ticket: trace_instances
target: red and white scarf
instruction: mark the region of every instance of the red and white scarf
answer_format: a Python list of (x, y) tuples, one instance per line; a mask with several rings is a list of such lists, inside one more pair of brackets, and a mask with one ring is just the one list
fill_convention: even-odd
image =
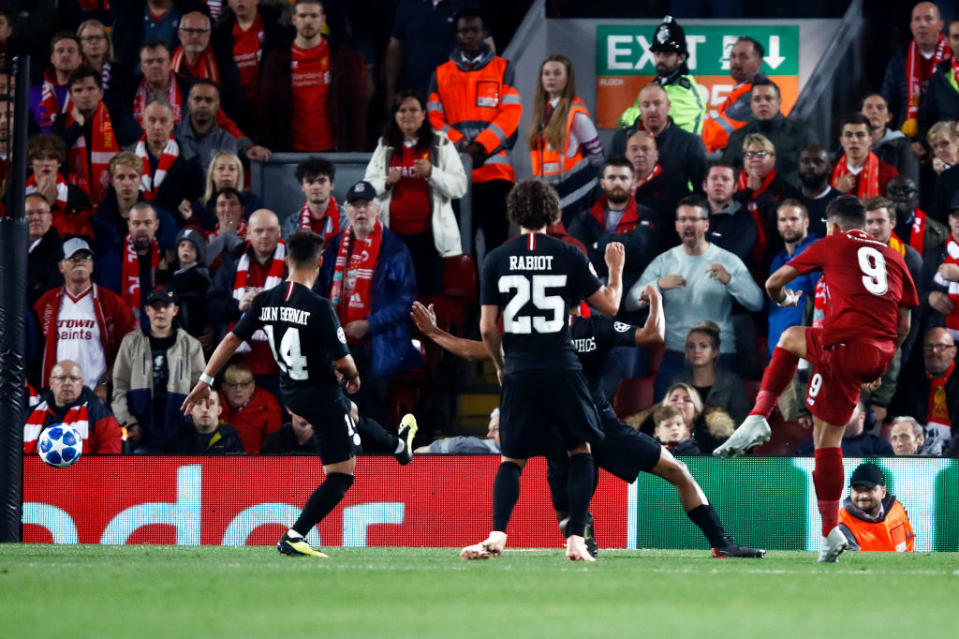
[[(954, 305), (954, 309), (952, 313), (946, 316), (945, 320), (947, 329), (955, 336), (959, 336), (959, 282), (954, 282), (946, 280), (938, 271), (934, 276), (934, 282), (939, 285), (947, 287), (947, 293)], [(950, 236), (946, 245), (946, 257), (943, 264), (952, 264), (959, 265), (959, 244), (954, 237)]]
[[(69, 190), (67, 182), (58, 171), (56, 177), (57, 198), (53, 208), (63, 211), (67, 211), (67, 206)], [(26, 185), (25, 194), (29, 195), (38, 191), (36, 184), (36, 175), (31, 175), (27, 180)]]
[[(757, 199), (767, 191), (772, 183), (776, 176), (776, 172), (774, 168), (763, 179), (759, 188), (754, 190), (751, 198), (746, 204), (746, 209), (755, 223), (758, 235), (756, 244), (754, 246), (752, 254), (755, 262), (758, 264), (764, 254), (767, 240), (765, 226), (761, 213), (758, 209)], [(741, 170), (738, 176), (737, 185), (738, 190), (743, 191), (748, 189), (749, 178), (745, 171)], [(777, 203), (779, 198), (775, 197)]]
[(656, 163), (652, 171), (644, 178), (640, 180), (635, 181), (633, 187), (633, 195), (639, 189), (655, 179), (662, 173), (662, 169), (660, 164)]
[(41, 88), (40, 118), (39, 125), (43, 128), (51, 127), (58, 116), (69, 112), (69, 91), (63, 105), (60, 105), (56, 92), (56, 73), (54, 69), (48, 68), (44, 73)]
[[(859, 175), (857, 181), (856, 196), (863, 200), (880, 195), (878, 175), (879, 169), (879, 158), (871, 151), (870, 151)], [(836, 165), (832, 174), (831, 185), (837, 188), (837, 182), (840, 177), (850, 173), (845, 153)]]
[(926, 420), (928, 425), (934, 425), (940, 427), (940, 429), (947, 431), (951, 428), (948, 400), (945, 388), (947, 382), (953, 373), (956, 365), (953, 361), (943, 375), (934, 378), (930, 376), (930, 390), (928, 398)]
[(176, 48), (171, 60), (172, 70), (176, 73), (195, 79), (201, 78), (210, 80), (214, 82), (219, 86), (220, 82), (218, 67), (216, 60), (211, 47), (209, 46), (202, 52), (201, 56), (196, 65), (190, 65), (186, 59), (183, 46)]
[(917, 251), (922, 257), (924, 254), (924, 238), (926, 227), (926, 221), (927, 217), (924, 212), (917, 208), (914, 213), (910, 238), (909, 245)]
[[(93, 116), (91, 139), (91, 150), (88, 159), (85, 135), (80, 135), (69, 152), (68, 159), (70, 170), (70, 182), (84, 190), (90, 197), (96, 207), (103, 202), (110, 183), (109, 162), (120, 150), (115, 137), (110, 116), (102, 100)], [(67, 128), (73, 124), (73, 115), (67, 115)]]
[[(339, 233), (340, 225), (340, 217), (338, 205), (335, 199), (331, 196), (329, 202), (324, 218), (323, 230), (321, 234), (325, 241)], [(313, 219), (309, 207), (309, 203), (305, 201), (301, 210), (299, 226), (300, 229), (313, 229)]]
[[(373, 231), (367, 240), (356, 240), (352, 224), (348, 227), (341, 240), (336, 259), (330, 296), (330, 300), (337, 309), (340, 320), (343, 325), (355, 320), (366, 319), (371, 313), (371, 285), (382, 243), (383, 233), (381, 222), (377, 218)], [(351, 249), (354, 241), (357, 245)]]
[[(134, 98), (133, 107), (133, 113), (139, 125), (143, 128), (143, 120), (145, 109), (151, 98), (151, 93), (148, 88), (145, 80), (143, 80), (138, 87)], [(166, 99), (173, 108), (174, 114), (174, 120), (176, 123), (180, 122), (182, 114), (182, 107), (183, 97), (175, 77), (171, 70), (170, 82), (170, 86), (167, 92)]]
[(157, 165), (155, 175), (151, 173), (151, 169), (146, 142), (146, 135), (144, 132), (135, 148), (135, 154), (142, 159), (143, 171), (140, 183), (140, 189), (149, 202), (156, 198), (158, 191), (168, 172), (179, 156), (179, 147), (172, 133), (166, 144)]
[[(134, 312), (139, 317), (141, 291), (140, 282), (139, 261), (132, 237), (129, 233), (124, 240), (124, 257), (121, 280), (122, 284), (121, 297)], [(160, 250), (158, 242), (154, 237), (151, 241), (151, 288), (155, 283), (155, 274), (160, 261)]]
[[(36, 453), (38, 438), (44, 429), (48, 414), (54, 414), (46, 401), (41, 401), (30, 414), (24, 425), (23, 443), (23, 453), (28, 454)], [(65, 426), (70, 426), (78, 430), (84, 443), (84, 451), (86, 451), (89, 438), (89, 421), (87, 403), (85, 402), (79, 405), (70, 407), (61, 422)]]
[[(280, 284), (284, 280), (285, 260), (286, 255), (285, 243), (280, 239), (274, 251), (265, 281), (262, 286), (262, 290), (268, 290)], [(250, 271), (250, 260), (251, 244), (248, 242), (242, 255), (238, 261), (232, 297), (239, 302), (243, 297), (249, 287)], [(258, 329), (250, 338), (255, 341), (266, 341), (267, 337), (262, 329)], [(245, 343), (237, 349), (237, 353), (245, 353), (250, 351), (249, 345)], [(229, 327), (231, 331), (233, 324)]]
[[(906, 120), (917, 120), (919, 113), (919, 108), (921, 95), (927, 84), (929, 79), (920, 77), (921, 71), (920, 61), (921, 55), (917, 42), (913, 39), (909, 47), (906, 64), (907, 93), (908, 91)], [(932, 59), (931, 67), (934, 71), (936, 66), (941, 62), (952, 58), (952, 53), (945, 35), (940, 33)]]

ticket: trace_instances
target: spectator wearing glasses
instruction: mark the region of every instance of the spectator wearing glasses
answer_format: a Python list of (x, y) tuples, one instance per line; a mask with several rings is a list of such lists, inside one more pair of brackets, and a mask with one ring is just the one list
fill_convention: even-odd
[(84, 383), (84, 374), (80, 365), (71, 360), (66, 359), (55, 363), (50, 374), (50, 388), (41, 394), (40, 401), (29, 415), (24, 425), (23, 454), (32, 454), (37, 452), (37, 440), (44, 429), (55, 424), (69, 425), (77, 429), (83, 438), (83, 454), (118, 454), (122, 452), (122, 438), (120, 428), (113, 414)]
[(947, 328), (938, 327), (929, 330), (924, 336), (922, 350), (922, 369), (910, 375), (904, 375), (891, 409), (895, 414), (912, 416), (921, 423), (925, 423), (927, 439), (936, 439), (947, 441), (954, 438), (955, 429), (959, 428), (959, 375), (956, 371), (956, 355), (957, 351), (955, 339)]
[(276, 397), (265, 389), (257, 386), (252, 373), (245, 365), (235, 363), (227, 367), (224, 373), (221, 388), (223, 410), (221, 416), (222, 421), (231, 424), (236, 430), (247, 454), (258, 454), (267, 435), (281, 429), (283, 413)]
[(954, 196), (959, 190), (959, 138), (957, 134), (955, 122), (949, 121), (937, 122), (931, 127), (927, 135), (927, 140), (934, 155), (933, 168), (937, 175), (935, 179), (933, 216), (939, 221), (945, 223)]
[(27, 303), (31, 307), (44, 292), (58, 286), (63, 280), (57, 264), (63, 259), (61, 237), (52, 224), (52, 215), (49, 202), (38, 192), (25, 197), (25, 215), (28, 226), (28, 278)]
[(46, 387), (55, 362), (67, 359), (77, 363), (85, 375), (86, 383), (105, 404), (108, 399), (108, 386), (115, 357), (123, 336), (137, 327), (132, 312), (119, 296), (94, 284), (91, 278), (93, 267), (93, 253), (88, 243), (81, 238), (72, 238), (63, 244), (64, 259), (60, 263), (60, 270), (64, 278), (64, 285), (45, 292), (33, 306), (44, 338), (41, 385)]
[(791, 183), (798, 183), (798, 157), (801, 149), (813, 142), (812, 135), (809, 129), (805, 124), (784, 116), (781, 111), (782, 102), (780, 89), (775, 83), (767, 79), (754, 81), (750, 94), (750, 102), (753, 118), (750, 122), (732, 134), (723, 156), (723, 161), (739, 166), (744, 166), (744, 142), (748, 135), (757, 133), (761, 134), (771, 141), (777, 152), (775, 168), (777, 173)]

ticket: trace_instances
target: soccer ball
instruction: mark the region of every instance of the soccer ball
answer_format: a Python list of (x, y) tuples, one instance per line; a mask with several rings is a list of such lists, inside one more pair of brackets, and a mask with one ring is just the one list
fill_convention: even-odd
[(58, 424), (43, 430), (38, 441), (38, 453), (41, 459), (49, 465), (60, 468), (64, 468), (73, 465), (82, 455), (83, 441), (79, 431), (75, 427)]

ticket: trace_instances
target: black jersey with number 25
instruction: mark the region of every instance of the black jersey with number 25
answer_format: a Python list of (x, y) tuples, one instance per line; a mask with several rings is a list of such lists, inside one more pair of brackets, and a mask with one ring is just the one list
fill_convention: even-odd
[(287, 281), (256, 296), (248, 309), (231, 331), (246, 342), (260, 331), (265, 335), (282, 375), (283, 391), (296, 391), (307, 387), (334, 394), (340, 392), (331, 362), (350, 354), (344, 332), (331, 302), (302, 285)]
[(581, 367), (570, 340), (569, 327), (569, 310), (592, 295), (602, 286), (586, 256), (573, 246), (541, 233), (531, 233), (519, 237), (497, 248), (488, 255), (483, 265), (481, 295), (481, 305), (498, 305), (502, 310), (504, 354), (507, 372), (535, 369), (558, 369), (577, 370)]

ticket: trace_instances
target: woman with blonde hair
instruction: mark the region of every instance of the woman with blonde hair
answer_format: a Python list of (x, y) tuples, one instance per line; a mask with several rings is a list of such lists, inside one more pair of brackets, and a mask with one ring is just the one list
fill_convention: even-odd
[(547, 57), (541, 65), (535, 94), (532, 121), (527, 137), (533, 174), (544, 179), (558, 191), (563, 222), (567, 227), (576, 214), (592, 205), (600, 171), (604, 161), (603, 149), (595, 126), (584, 103), (576, 94), (574, 69), (570, 60), (565, 56), (553, 54)]
[(674, 406), (682, 413), (684, 421), (695, 439), (702, 454), (707, 455), (711, 454), (713, 449), (726, 440), (735, 429), (736, 424), (726, 412), (719, 408), (712, 408), (706, 410), (700, 395), (694, 387), (685, 383), (674, 383), (667, 390), (662, 400), (651, 407), (626, 419), (633, 428), (652, 435), (655, 427), (653, 415), (657, 408), (664, 406)]
[(244, 188), (245, 175), (243, 165), (239, 157), (234, 153), (222, 151), (214, 155), (207, 169), (204, 193), (200, 200), (193, 208), (201, 217), (204, 229), (212, 230), (217, 221), (216, 210), (216, 196), (222, 188), (229, 187), (235, 189), (239, 192), (244, 212), (244, 218), (248, 218), (252, 212), (262, 207), (262, 203), (258, 196)]

